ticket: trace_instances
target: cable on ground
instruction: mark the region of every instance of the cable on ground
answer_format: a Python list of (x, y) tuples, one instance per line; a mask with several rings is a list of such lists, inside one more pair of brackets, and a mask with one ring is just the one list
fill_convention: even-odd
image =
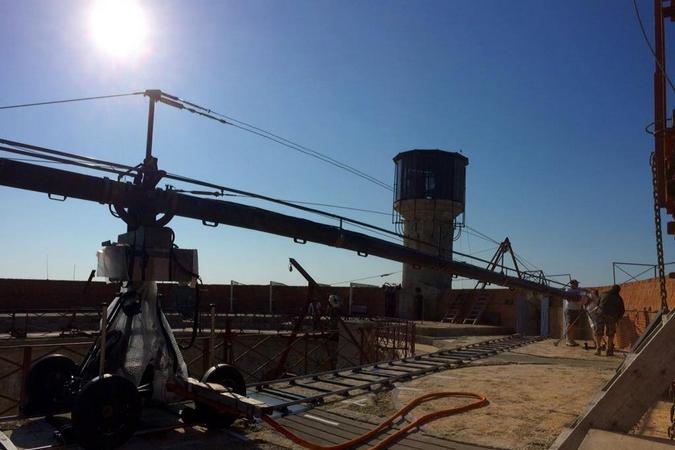
[(427, 414), (417, 419), (373, 446), (370, 450), (380, 450), (388, 448), (410, 431), (421, 426), (426, 423), (445, 417), (462, 413), (487, 406), (489, 402), (484, 395), (466, 392), (434, 392), (416, 398), (388, 418), (374, 429), (362, 435), (340, 444), (324, 446), (305, 440), (294, 433), (269, 416), (263, 416), (262, 420), (291, 441), (310, 450), (345, 450), (362, 444), (370, 440), (392, 424), (398, 418), (403, 416), (423, 403), (443, 398), (472, 398), (478, 400), (472, 403), (458, 407), (446, 409)]

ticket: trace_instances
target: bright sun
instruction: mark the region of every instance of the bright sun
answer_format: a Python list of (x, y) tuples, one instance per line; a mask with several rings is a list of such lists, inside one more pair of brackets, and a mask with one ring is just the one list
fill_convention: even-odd
[(93, 5), (90, 13), (89, 24), (91, 34), (98, 48), (115, 58), (131, 58), (139, 56), (146, 51), (147, 24), (144, 12), (138, 1), (132, 0), (96, 0)]

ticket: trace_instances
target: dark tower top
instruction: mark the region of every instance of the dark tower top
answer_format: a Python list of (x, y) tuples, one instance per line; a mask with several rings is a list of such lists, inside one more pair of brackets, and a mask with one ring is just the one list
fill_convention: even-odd
[(426, 150), (416, 149), (399, 153), (393, 159), (395, 163), (395, 183), (394, 202), (396, 203), (402, 200), (419, 199), (449, 200), (465, 205), (465, 186), (466, 168), (469, 159), (458, 153), (439, 150)]

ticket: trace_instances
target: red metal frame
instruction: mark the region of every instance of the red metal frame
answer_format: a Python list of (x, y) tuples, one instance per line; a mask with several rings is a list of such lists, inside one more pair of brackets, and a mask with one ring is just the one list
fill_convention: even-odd
[[(666, 6), (665, 0), (655, 0), (654, 4), (655, 18), (655, 40), (654, 45), (655, 61), (654, 84), (654, 133), (655, 143), (654, 162), (656, 166), (656, 175), (659, 206), (666, 209), (669, 214), (675, 215), (675, 129), (673, 125), (668, 126), (668, 109), (665, 48), (665, 19), (673, 21), (675, 17), (675, 8), (671, 5)], [(668, 230), (669, 234), (675, 234), (675, 229), (669, 224)]]

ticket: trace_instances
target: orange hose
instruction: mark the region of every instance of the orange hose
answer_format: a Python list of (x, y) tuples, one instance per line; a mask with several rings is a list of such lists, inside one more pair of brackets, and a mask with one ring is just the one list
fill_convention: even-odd
[(488, 406), (489, 402), (484, 395), (465, 392), (435, 392), (418, 397), (392, 415), (374, 429), (341, 444), (324, 446), (308, 441), (298, 436), (269, 416), (263, 416), (262, 420), (296, 444), (311, 450), (345, 450), (364, 443), (372, 438), (394, 422), (398, 417), (403, 416), (416, 407), (425, 402), (447, 397), (474, 398), (478, 401), (459, 407), (437, 411), (423, 416), (388, 437), (371, 448), (371, 450), (385, 449), (390, 444), (400, 438), (411, 430), (433, 420)]

